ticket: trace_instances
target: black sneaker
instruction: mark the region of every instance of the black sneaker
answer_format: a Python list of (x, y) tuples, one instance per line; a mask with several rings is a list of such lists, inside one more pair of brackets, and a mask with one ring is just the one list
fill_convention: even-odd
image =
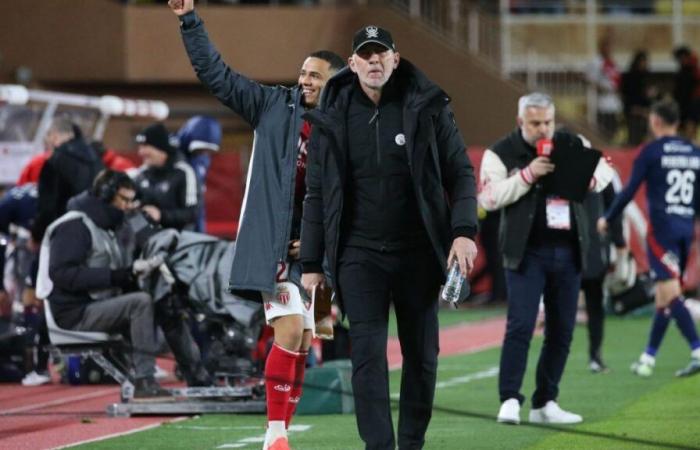
[(215, 385), (214, 380), (209, 373), (205, 368), (200, 366), (194, 375), (186, 374), (185, 372), (184, 376), (188, 387), (209, 387)]
[(137, 378), (134, 384), (135, 389), (134, 392), (134, 398), (138, 399), (141, 398), (145, 398), (172, 397), (171, 393), (161, 387), (157, 381), (153, 377)]

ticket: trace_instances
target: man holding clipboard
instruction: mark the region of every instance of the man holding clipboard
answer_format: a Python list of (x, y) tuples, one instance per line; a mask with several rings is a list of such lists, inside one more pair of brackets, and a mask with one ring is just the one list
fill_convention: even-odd
[(499, 393), (502, 404), (497, 418), (498, 422), (516, 424), (520, 423), (520, 408), (525, 398), (520, 392), (525, 371), (529, 346), (534, 331), (540, 300), (543, 295), (546, 314), (545, 339), (537, 369), (536, 385), (529, 418), (530, 422), (567, 424), (582, 422), (581, 416), (562, 410), (557, 403), (558, 387), (568, 355), (574, 327), (578, 294), (588, 243), (586, 212), (581, 202), (588, 190), (602, 191), (612, 178), (612, 168), (600, 157), (600, 153), (586, 148), (581, 137), (563, 131), (555, 132), (555, 108), (551, 97), (541, 93), (533, 93), (519, 98), (517, 128), (486, 151), (481, 164), (479, 203), (488, 211), (501, 210), (500, 241), (508, 291), (508, 321), (501, 357), (499, 377)]

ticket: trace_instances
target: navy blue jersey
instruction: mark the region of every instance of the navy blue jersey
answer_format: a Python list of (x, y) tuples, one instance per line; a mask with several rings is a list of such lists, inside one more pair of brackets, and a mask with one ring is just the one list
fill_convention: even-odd
[(609, 221), (617, 217), (635, 194), (642, 182), (646, 182), (648, 211), (653, 233), (657, 236), (684, 238), (693, 236), (693, 224), (700, 198), (700, 150), (688, 141), (678, 137), (662, 137), (646, 145), (635, 160), (632, 173), (629, 182), (616, 198), (605, 217)]
[(8, 232), (9, 226), (12, 224), (23, 227), (27, 229), (31, 228), (32, 222), (37, 213), (38, 195), (36, 184), (29, 183), (18, 187), (14, 187), (5, 193), (0, 200), (0, 232)]

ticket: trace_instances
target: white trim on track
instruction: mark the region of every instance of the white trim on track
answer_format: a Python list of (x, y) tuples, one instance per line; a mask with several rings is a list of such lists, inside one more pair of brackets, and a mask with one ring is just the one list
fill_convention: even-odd
[(109, 388), (74, 396), (59, 398), (54, 400), (8, 409), (0, 412), (0, 418), (4, 415), (9, 415), (51, 407), (79, 401), (86, 400), (108, 395), (119, 395), (118, 388)]
[(50, 450), (59, 450), (73, 447), (89, 443), (97, 442), (112, 438), (124, 436), (143, 431), (155, 428), (162, 425), (164, 423), (173, 423), (189, 419), (189, 417), (178, 417), (173, 419), (165, 420), (122, 432), (112, 433), (108, 435), (102, 436), (81, 441), (57, 447), (54, 447)]

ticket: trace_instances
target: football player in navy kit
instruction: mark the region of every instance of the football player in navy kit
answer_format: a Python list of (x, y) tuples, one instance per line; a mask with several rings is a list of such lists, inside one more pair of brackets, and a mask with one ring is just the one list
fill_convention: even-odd
[(598, 228), (601, 233), (607, 231), (607, 224), (619, 215), (635, 194), (641, 183), (645, 181), (650, 224), (647, 235), (647, 252), (652, 275), (655, 281), (656, 293), (655, 297), (656, 309), (647, 346), (637, 362), (632, 365), (632, 371), (639, 376), (648, 376), (652, 375), (656, 354), (672, 317), (691, 348), (691, 362), (687, 367), (676, 372), (676, 376), (686, 376), (700, 372), (700, 342), (693, 320), (683, 302), (682, 289), (682, 279), (694, 233), (694, 220), (698, 211), (700, 174), (700, 150), (691, 143), (677, 135), (679, 120), (678, 106), (673, 101), (663, 100), (652, 106), (649, 118), (649, 125), (655, 139), (642, 149), (635, 161), (629, 182), (616, 198), (610, 208), (598, 222)]

